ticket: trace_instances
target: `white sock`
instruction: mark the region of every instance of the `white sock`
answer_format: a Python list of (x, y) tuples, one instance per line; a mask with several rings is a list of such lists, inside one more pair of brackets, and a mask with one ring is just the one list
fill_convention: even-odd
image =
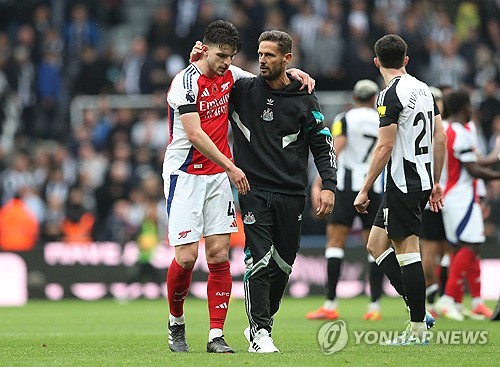
[(376, 302), (370, 302), (368, 306), (368, 312), (380, 311), (380, 305), (378, 301)]
[(331, 311), (335, 310), (337, 307), (337, 301), (335, 300), (330, 300), (326, 299), (323, 305), (324, 310), (325, 309)]
[(210, 329), (208, 339), (209, 343), (210, 342), (215, 338), (217, 337), (221, 337), (223, 336), (222, 329), (214, 328), (215, 329)]
[(426, 323), (424, 322), (411, 322), (411, 326), (412, 330), (419, 338), (423, 338), (425, 336), (424, 334), (427, 330)]
[(472, 299), (472, 309), (474, 309), (480, 305), (484, 303), (484, 302), (481, 297), (476, 297)]
[(184, 313), (182, 316), (178, 317), (176, 317), (170, 314), (169, 317), (169, 324), (171, 325), (175, 325), (175, 324), (179, 325), (183, 325), (185, 322), (185, 318)]

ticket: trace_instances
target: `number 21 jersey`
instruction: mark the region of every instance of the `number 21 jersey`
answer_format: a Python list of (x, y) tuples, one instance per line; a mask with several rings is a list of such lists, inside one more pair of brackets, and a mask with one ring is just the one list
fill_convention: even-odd
[(433, 183), (433, 161), (432, 138), (434, 130), (434, 116), (440, 114), (428, 86), (409, 74), (405, 74), (392, 79), (389, 84), (379, 95), (377, 105), (381, 127), (397, 124), (398, 128), (391, 156), (386, 169), (385, 190), (397, 188), (404, 193), (423, 191), (432, 189)]

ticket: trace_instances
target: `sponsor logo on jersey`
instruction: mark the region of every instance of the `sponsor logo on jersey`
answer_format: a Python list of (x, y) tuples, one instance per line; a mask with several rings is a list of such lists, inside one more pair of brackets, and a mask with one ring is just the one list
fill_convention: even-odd
[(207, 87), (206, 89), (205, 87), (204, 91), (203, 91), (201, 96), (204, 97), (209, 97), (210, 95), (210, 93)]
[(188, 90), (186, 94), (186, 100), (191, 103), (194, 103), (196, 99), (195, 96), (194, 92), (192, 90)]
[(254, 224), (256, 221), (254, 214), (251, 212), (247, 212), (244, 217), (243, 222), (245, 224)]
[(227, 82), (222, 84), (221, 87), (221, 91), (223, 92), (227, 90), (228, 90), (230, 82), (229, 81)]
[(267, 103), (265, 104), (272, 106), (273, 106), (274, 102), (274, 100), (272, 99), (267, 99)]
[(178, 233), (178, 237), (179, 235), (178, 239), (186, 238), (187, 236), (191, 231), (192, 230), (185, 230), (187, 231), (182, 231)]
[(274, 117), (273, 116), (273, 110), (270, 108), (268, 108), (264, 110), (262, 114), (262, 118), (263, 120), (268, 122), (273, 121)]
[(386, 116), (386, 106), (378, 106), (377, 109), (380, 119), (381, 118)]

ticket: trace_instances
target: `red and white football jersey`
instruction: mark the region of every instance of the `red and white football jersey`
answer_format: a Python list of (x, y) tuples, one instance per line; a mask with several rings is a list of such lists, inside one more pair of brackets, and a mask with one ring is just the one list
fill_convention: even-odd
[(470, 203), (477, 200), (476, 179), (469, 174), (463, 164), (469, 162), (477, 162), (477, 157), (476, 153), (477, 145), (477, 134), (473, 127), (468, 124), (465, 126), (457, 122), (447, 124), (446, 128), (447, 140), (447, 159), (443, 175), (445, 179), (444, 190), (445, 201), (452, 205), (454, 200)]
[(181, 114), (189, 112), (198, 112), (201, 122), (201, 127), (224, 155), (231, 159), (231, 153), (227, 138), (228, 130), (228, 104), (231, 88), (236, 80), (247, 77), (254, 77), (255, 75), (232, 65), (224, 75), (210, 78), (202, 74), (201, 70), (193, 63), (175, 76), (167, 93), (167, 100), (169, 109), (168, 118), (170, 129), (170, 141), (166, 151), (163, 168), (164, 173), (175, 174), (185, 173), (199, 175), (214, 174), (224, 172), (223, 168), (214, 163), (198, 151), (189, 141), (180, 120)]

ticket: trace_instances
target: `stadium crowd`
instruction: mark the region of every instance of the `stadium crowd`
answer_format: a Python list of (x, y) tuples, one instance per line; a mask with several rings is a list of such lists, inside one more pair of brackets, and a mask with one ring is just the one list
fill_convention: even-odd
[[(88, 242), (96, 240), (124, 242), (139, 237), (144, 219), (155, 218), (158, 235), (163, 239), (166, 219), (160, 172), (165, 149), (169, 139), (165, 93), (174, 75), (186, 65), (192, 45), (201, 37), (206, 25), (214, 19), (223, 18), (231, 21), (241, 32), (243, 47), (234, 64), (258, 73), (256, 47), (258, 37), (263, 30), (283, 29), (294, 37), (294, 65), (310, 73), (316, 80), (317, 90), (351, 90), (358, 79), (366, 79), (381, 82), (373, 62), (373, 44), (382, 34), (393, 33), (401, 35), (411, 47), (409, 72), (430, 85), (466, 88), (473, 98), (474, 118), (482, 137), (482, 153), (489, 153), (500, 133), (500, 3), (494, 0), (444, 1), (378, 0), (239, 0), (198, 0), (142, 1), (139, 8), (134, 1), (120, 0), (45, 0), (0, 1), (0, 184), (2, 213), (12, 200), (22, 199), (22, 205), (15, 210), (28, 210), (36, 219), (38, 231), (30, 232), (39, 244), (48, 241)], [(151, 94), (156, 107), (150, 109), (110, 108), (107, 96), (114, 94)], [(500, 182), (488, 183), (488, 198), (492, 208), (486, 230), (489, 237), (500, 239)], [(69, 104), (78, 95), (100, 95), (98, 106), (84, 112), (83, 119), (76, 124), (69, 124)], [(0, 228), (14, 225), (0, 220)], [(334, 116), (326, 116), (330, 124)]]

